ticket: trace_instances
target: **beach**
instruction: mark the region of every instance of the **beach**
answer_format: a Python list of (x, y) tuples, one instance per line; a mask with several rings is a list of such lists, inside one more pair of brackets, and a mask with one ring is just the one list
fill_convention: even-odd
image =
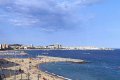
[(72, 59), (64, 58), (53, 57), (43, 56), (38, 56), (38, 58), (5, 58), (0, 60), (2, 62), (3, 62), (1, 66), (1, 72), (5, 74), (6, 75), (1, 75), (2, 77), (6, 77), (3, 79), (8, 80), (70, 80), (67, 78), (65, 78), (61, 76), (58, 76), (58, 75), (46, 72), (44, 72), (40, 69), (38, 68), (40, 64), (51, 62), (69, 62), (82, 63), (85, 61), (83, 60)]

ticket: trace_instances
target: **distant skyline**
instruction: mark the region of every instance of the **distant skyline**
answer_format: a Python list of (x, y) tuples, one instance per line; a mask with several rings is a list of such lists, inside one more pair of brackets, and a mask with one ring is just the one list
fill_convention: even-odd
[(56, 43), (64, 45), (73, 46), (88, 46), (105, 47), (116, 48), (120, 48), (120, 36), (119, 38), (120, 32), (120, 9), (119, 11), (120, 5), (119, 6), (120, 0), (0, 0), (0, 44), (3, 43), (12, 44), (17, 43), (24, 44), (45, 45), (54, 44)]

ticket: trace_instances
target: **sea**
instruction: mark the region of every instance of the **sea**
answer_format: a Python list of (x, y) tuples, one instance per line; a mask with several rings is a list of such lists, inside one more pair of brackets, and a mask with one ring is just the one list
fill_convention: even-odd
[(66, 62), (58, 62), (54, 63), (54, 62), (49, 63), (45, 63), (39, 66), (40, 69), (46, 72), (55, 74), (61, 76), (62, 76), (70, 80), (120, 80), (120, 49), (115, 49), (117, 50), (28, 50), (24, 51), (26, 52), (30, 55), (28, 56), (20, 56), (25, 58), (27, 57), (31, 57), (35, 58), (38, 55), (51, 56), (58, 57), (69, 58), (78, 59), (82, 59), (88, 62), (83, 64), (82, 64)]

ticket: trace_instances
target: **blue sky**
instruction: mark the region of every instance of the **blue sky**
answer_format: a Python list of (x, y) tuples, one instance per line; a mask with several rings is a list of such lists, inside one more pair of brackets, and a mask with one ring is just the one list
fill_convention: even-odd
[(56, 43), (73, 46), (90, 46), (107, 47), (120, 48), (120, 36), (119, 38), (120, 32), (120, 9), (119, 11), (120, 5), (119, 6), (120, 0), (0, 0), (0, 43), (6, 43), (10, 44), (15, 43), (27, 44), (42, 45), (46, 45)]

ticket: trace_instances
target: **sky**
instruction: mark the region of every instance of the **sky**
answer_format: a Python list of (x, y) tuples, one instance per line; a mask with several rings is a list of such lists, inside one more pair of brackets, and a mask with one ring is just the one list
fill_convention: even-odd
[(0, 43), (15, 44), (13, 43), (28, 44), (40, 45), (59, 44), (71, 46), (90, 46), (105, 47), (116, 48), (120, 48), (120, 36), (119, 38), (120, 32), (120, 9), (119, 11), (120, 5), (119, 6), (120, 0), (0, 0)]

